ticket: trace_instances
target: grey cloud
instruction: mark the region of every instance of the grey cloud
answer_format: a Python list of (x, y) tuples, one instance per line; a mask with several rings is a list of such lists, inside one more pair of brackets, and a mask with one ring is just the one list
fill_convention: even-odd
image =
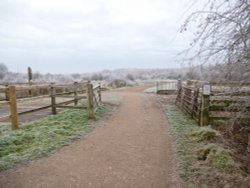
[[(51, 8), (48, 0), (41, 1), (37, 4), (31, 3), (36, 1), (27, 0), (21, 1), (14, 0), (10, 1), (6, 0), (1, 0), (0, 5), (0, 62), (5, 62), (12, 70), (25, 71), (27, 65), (35, 67), (42, 72), (71, 72), (78, 71), (81, 66), (86, 72), (111, 68), (140, 67), (144, 68), (148, 67), (150, 68), (168, 66), (174, 67), (179, 66), (174, 63), (175, 54), (186, 46), (188, 40), (183, 37), (176, 37), (176, 40), (172, 40), (175, 36), (182, 21), (180, 18), (181, 11), (185, 8), (183, 4), (189, 0), (176, 1), (166, 0), (143, 1), (141, 0), (128, 0), (124, 5), (118, 3), (123, 1), (111, 0), (101, 0), (89, 1), (71, 0), (72, 6), (69, 7), (68, 1), (62, 0), (60, 1), (56, 0)], [(49, 64), (56, 66), (60, 65), (60, 69), (54, 68), (46, 69)]]

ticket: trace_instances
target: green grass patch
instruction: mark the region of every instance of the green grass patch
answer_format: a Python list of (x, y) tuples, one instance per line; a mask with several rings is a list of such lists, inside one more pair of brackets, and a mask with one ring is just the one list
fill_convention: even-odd
[(198, 129), (198, 126), (197, 126), (195, 121), (185, 116), (176, 106), (172, 105), (167, 105), (166, 108), (167, 115), (171, 125), (172, 129), (175, 134), (176, 138), (176, 147), (177, 153), (181, 160), (180, 168), (181, 168), (180, 176), (186, 181), (197, 174), (197, 168), (193, 165), (197, 160), (197, 156), (195, 152), (195, 146), (193, 142), (190, 137), (190, 134), (194, 131)]
[[(0, 169), (6, 169), (12, 167), (17, 164), (23, 162), (35, 159), (40, 157), (47, 156), (50, 152), (55, 151), (62, 147), (71, 143), (74, 139), (80, 138), (84, 135), (88, 133), (93, 129), (93, 125), (91, 125), (91, 121), (88, 120), (86, 110), (70, 109), (61, 112), (54, 116), (50, 116), (40, 120), (25, 124), (21, 125), (18, 130), (12, 131), (10, 125), (4, 125), (0, 126)], [(97, 119), (107, 113), (111, 111), (111, 107), (106, 105), (100, 105), (96, 112)]]
[(206, 160), (209, 153), (213, 150), (217, 148), (218, 147), (214, 144), (209, 144), (202, 146), (199, 148), (198, 148), (197, 152), (198, 160)]
[(212, 149), (211, 150), (207, 156), (207, 162), (211, 165), (216, 168), (224, 171), (228, 173), (230, 173), (234, 171), (238, 171), (239, 170), (238, 167), (234, 161), (232, 157), (230, 152), (222, 148), (217, 147)]
[[(195, 121), (183, 114), (179, 108), (173, 105), (166, 105), (165, 107), (166, 111), (172, 130), (175, 135), (176, 139), (176, 150), (179, 157), (181, 161), (180, 166), (180, 175), (186, 183), (188, 187), (195, 187), (196, 181), (198, 177), (206, 179), (207, 175), (206, 174), (208, 168), (210, 172), (216, 172), (222, 174), (233, 173), (237, 172), (239, 175), (240, 171), (232, 156), (230, 152), (217, 145), (214, 139), (220, 136), (217, 131), (214, 130), (210, 127), (199, 127)], [(212, 139), (214, 143), (209, 143)], [(201, 186), (206, 186), (205, 182)]]
[(219, 138), (219, 133), (215, 130), (209, 127), (199, 127), (199, 128), (191, 133), (192, 138), (196, 141), (204, 141), (215, 140), (218, 136)]

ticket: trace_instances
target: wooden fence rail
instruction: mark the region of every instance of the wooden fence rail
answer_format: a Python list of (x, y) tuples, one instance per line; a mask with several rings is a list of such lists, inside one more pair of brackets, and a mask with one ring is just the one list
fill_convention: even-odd
[[(3, 121), (9, 119), (11, 120), (11, 125), (13, 130), (17, 129), (19, 124), (19, 116), (46, 109), (51, 108), (51, 113), (56, 116), (58, 108), (79, 109), (87, 109), (88, 113), (88, 119), (95, 119), (95, 108), (97, 108), (101, 101), (101, 85), (93, 87), (93, 84), (89, 82), (85, 83), (76, 83), (69, 85), (60, 85), (52, 84), (48, 86), (47, 90), (49, 91), (49, 95), (43, 95), (34, 97), (30, 97), (18, 98), (18, 92), (29, 91), (33, 88), (39, 89), (41, 88), (33, 86), (27, 87), (27, 86), (23, 88), (12, 85), (8, 86), (5, 90), (3, 89), (0, 91), (6, 93), (7, 98), (3, 101), (0, 101), (0, 107), (3, 106), (9, 105), (10, 111), (10, 115), (7, 115), (0, 117), (0, 121)], [(19, 112), (18, 111), (18, 104), (29, 101), (33, 101), (39, 99), (46, 98), (50, 97), (50, 104), (44, 106), (31, 109)], [(87, 105), (86, 107), (82, 105), (78, 105), (78, 101), (83, 99), (87, 99)], [(57, 97), (68, 99), (67, 101), (61, 102), (57, 102)], [(68, 106), (73, 103), (75, 105)]]
[(180, 87), (177, 94), (176, 103), (179, 106), (188, 114), (199, 123), (200, 123), (200, 119), (201, 105), (200, 94), (201, 96), (199, 89), (188, 87)]
[(228, 120), (232, 117), (232, 113), (242, 113), (242, 107), (244, 103), (244, 107), (245, 115), (243, 116), (239, 116), (238, 119), (250, 121), (250, 106), (245, 105), (247, 100), (249, 100), (249, 94), (247, 98), (245, 91), (241, 97), (239, 93), (231, 92), (231, 96), (226, 93), (223, 96), (221, 91), (218, 95), (218, 92), (213, 92), (211, 88), (212, 88), (210, 84), (203, 84), (202, 88), (198, 88), (194, 87), (181, 85), (178, 90), (175, 104), (180, 107), (184, 112), (190, 116), (201, 126), (212, 124), (214, 121), (223, 120)]

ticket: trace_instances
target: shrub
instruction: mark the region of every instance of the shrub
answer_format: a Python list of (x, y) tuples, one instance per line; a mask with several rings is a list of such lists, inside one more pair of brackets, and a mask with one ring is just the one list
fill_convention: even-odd
[(127, 84), (125, 80), (120, 79), (116, 79), (114, 80), (111, 82), (110, 82), (108, 86), (112, 87), (113, 88), (118, 88), (127, 86)]

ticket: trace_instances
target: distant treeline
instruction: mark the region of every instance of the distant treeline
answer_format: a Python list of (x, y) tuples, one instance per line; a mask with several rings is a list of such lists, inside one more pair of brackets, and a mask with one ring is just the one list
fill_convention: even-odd
[[(53, 74), (49, 73), (45, 74), (42, 74), (35, 70), (33, 72), (32, 83), (71, 83), (75, 81), (79, 82), (88, 80), (97, 81), (104, 81), (110, 84), (118, 83), (122, 85), (133, 85), (142, 81), (166, 80), (169, 79), (190, 79), (210, 81), (219, 81), (224, 80), (231, 81), (250, 81), (250, 70), (246, 69), (243, 64), (231, 64), (233, 65), (225, 64), (208, 64), (204, 65), (192, 66), (176, 69), (126, 69), (108, 70), (104, 70), (99, 72), (89, 73), (61, 74)], [(28, 83), (28, 74), (22, 73), (16, 73), (9, 71), (8, 67), (4, 63), (0, 63), (0, 84), (15, 83)]]
[[(77, 82), (89, 80), (102, 81), (107, 81), (111, 82), (115, 80), (122, 80), (132, 84), (134, 82), (148, 80), (155, 80), (159, 79), (163, 80), (168, 79), (179, 79), (183, 76), (180, 69), (119, 69), (115, 70), (104, 70), (99, 72), (89, 73), (85, 73), (63, 74), (53, 74), (49, 73), (45, 74), (42, 74), (35, 70), (33, 70), (32, 83), (53, 83), (51, 82), (59, 83), (69, 83), (75, 81), (79, 81)], [(16, 73), (9, 71), (7, 66), (0, 62), (0, 74), (1, 84), (12, 83), (28, 83), (28, 74), (22, 73)]]

